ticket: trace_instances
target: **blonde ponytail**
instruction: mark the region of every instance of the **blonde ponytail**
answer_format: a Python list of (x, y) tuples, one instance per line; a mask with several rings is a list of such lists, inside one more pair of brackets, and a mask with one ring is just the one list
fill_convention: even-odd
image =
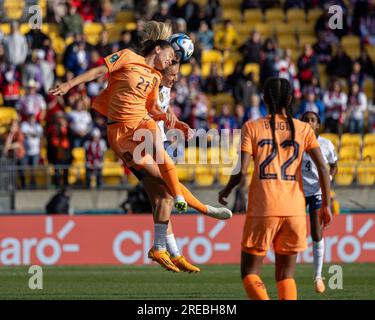
[(154, 41), (161, 40), (165, 40), (169, 38), (172, 34), (172, 28), (171, 24), (167, 23), (160, 22), (154, 21), (149, 21), (144, 24), (143, 30), (141, 34), (141, 42), (144, 42), (150, 40)]

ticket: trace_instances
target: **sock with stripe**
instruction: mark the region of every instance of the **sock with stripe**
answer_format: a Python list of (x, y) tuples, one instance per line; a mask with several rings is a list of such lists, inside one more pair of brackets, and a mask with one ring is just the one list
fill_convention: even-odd
[(153, 247), (158, 250), (166, 250), (166, 240), (168, 224), (164, 224), (156, 223), (154, 225), (154, 240)]

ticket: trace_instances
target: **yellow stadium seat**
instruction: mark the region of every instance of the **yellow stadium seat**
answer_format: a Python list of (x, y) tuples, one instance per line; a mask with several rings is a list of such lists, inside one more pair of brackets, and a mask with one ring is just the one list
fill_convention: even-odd
[(370, 57), (373, 62), (375, 59), (375, 46), (370, 45), (366, 45), (365, 47), (366, 51)]
[(323, 10), (319, 8), (314, 8), (309, 10), (308, 9), (307, 16), (307, 21), (310, 22), (314, 22), (323, 14)]
[(84, 164), (85, 162), (85, 149), (81, 147), (77, 147), (72, 149), (73, 163), (76, 164)]
[(274, 31), (273, 26), (268, 23), (259, 23), (254, 26), (254, 29), (258, 31), (261, 35), (264, 38), (268, 38), (273, 36)]
[(336, 150), (338, 150), (339, 144), (340, 144), (340, 140), (339, 135), (332, 133), (322, 133), (321, 136), (322, 137), (327, 139), (331, 141), (333, 144)]
[(65, 47), (66, 43), (63, 38), (59, 37), (55, 37), (57, 38), (52, 39), (52, 44), (54, 51), (55, 49), (56, 54), (63, 54), (65, 50)]
[(223, 13), (222, 18), (225, 20), (230, 20), (233, 22), (240, 22), (242, 19), (242, 15), (240, 10), (238, 9), (225, 9), (227, 10), (223, 10)]
[(57, 64), (56, 69), (56, 73), (57, 77), (61, 78), (65, 76), (65, 68), (63, 64)]
[(364, 146), (367, 147), (374, 146), (375, 148), (375, 134), (371, 133), (369, 133), (364, 135)]
[(0, 107), (0, 123), (3, 124), (10, 124), (12, 121), (17, 119), (18, 117), (18, 115), (16, 109), (11, 107)]
[(245, 24), (249, 22), (251, 23), (255, 23), (262, 22), (263, 20), (263, 14), (261, 10), (262, 9), (247, 9), (249, 10), (245, 10), (243, 16), (243, 21)]
[(298, 21), (303, 22), (305, 22), (306, 17), (304, 9), (292, 8), (288, 10), (287, 11), (286, 13), (287, 21), (294, 23)]
[(375, 165), (373, 164), (368, 164), (364, 163), (360, 165), (357, 170), (357, 180), (360, 185), (365, 186), (370, 186), (374, 184), (375, 180)]
[(192, 71), (192, 67), (191, 64), (185, 63), (187, 64), (182, 64), (180, 68), (180, 74), (183, 76), (188, 76), (190, 75)]
[(117, 160), (117, 157), (113, 150), (112, 149), (108, 149), (108, 151), (107, 149), (104, 155), (104, 162), (112, 163), (115, 162), (116, 164)]
[(211, 96), (211, 103), (217, 105), (215, 106), (220, 107), (224, 104), (228, 104), (232, 106), (234, 105), (234, 101), (235, 102), (233, 97), (232, 94), (226, 93), (218, 93), (218, 94)]
[(260, 65), (256, 63), (249, 63), (245, 65), (244, 73), (246, 74), (253, 73), (254, 81), (257, 82), (259, 81), (260, 67)]
[(297, 49), (297, 44), (296, 40), (294, 36), (286, 36), (286, 35), (278, 38), (278, 43), (279, 47), (285, 50), (285, 49), (289, 49), (293, 50), (293, 51)]
[(101, 36), (100, 34), (91, 34), (86, 36), (86, 39), (88, 43), (94, 46), (98, 44), (100, 40)]
[(194, 177), (194, 170), (191, 166), (180, 164), (182, 165), (176, 165), (176, 168), (179, 180), (182, 182), (189, 182), (193, 181)]
[(347, 186), (352, 184), (355, 177), (355, 166), (348, 164), (343, 163), (339, 163), (338, 172), (335, 177), (334, 179), (336, 184), (340, 186)]
[(121, 11), (116, 14), (115, 21), (118, 22), (122, 23), (133, 22), (135, 21), (135, 15), (134, 11)]
[(223, 74), (226, 78), (227, 77), (233, 73), (234, 72), (236, 63), (235, 63), (232, 61), (228, 61), (224, 63), (223, 70)]
[(374, 83), (373, 79), (366, 78), (364, 82), (364, 91), (367, 97), (367, 98), (371, 100), (373, 96), (374, 84)]
[(362, 160), (365, 162), (375, 162), (375, 145), (366, 146), (366, 144), (362, 152)]
[(360, 46), (360, 38), (357, 36), (350, 35), (346, 36), (343, 36), (341, 39), (341, 43), (344, 49), (357, 48), (361, 47)]
[(216, 169), (212, 167), (208, 167), (207, 165), (197, 165), (195, 168), (195, 183), (197, 186), (201, 186), (208, 187), (213, 185), (215, 180), (216, 174)]
[(124, 175), (124, 170), (123, 166), (119, 163), (105, 163), (103, 167), (102, 173), (103, 179), (105, 185), (118, 185), (122, 184), (122, 182)]
[(4, 35), (8, 35), (10, 32), (10, 24), (8, 23), (2, 23), (0, 26), (0, 28)]
[(314, 36), (300, 36), (299, 41), (299, 45), (302, 50), (306, 44), (314, 45), (317, 41), (317, 38)]
[(359, 57), (360, 53), (360, 48), (358, 47), (350, 47), (352, 48), (348, 48), (344, 49), (344, 50), (349, 57), (353, 60), (357, 59)]
[(25, 34), (29, 32), (30, 31), (30, 27), (28, 23), (23, 23), (21, 24), (20, 25), (20, 32), (23, 34)]
[(359, 148), (358, 148), (351, 146), (349, 147), (341, 147), (339, 154), (339, 157), (340, 161), (348, 163), (355, 163), (360, 159), (360, 155)]
[(133, 187), (138, 185), (139, 184), (139, 180), (137, 178), (133, 173), (129, 173), (127, 176), (127, 184), (128, 184)]
[(220, 0), (220, 3), (223, 9), (223, 11), (230, 9), (228, 8), (233, 8), (240, 9), (241, 4), (242, 0)]
[(223, 57), (220, 51), (216, 50), (207, 50), (202, 52), (202, 58), (201, 56), (202, 63), (221, 63), (223, 59)]
[(73, 163), (69, 168), (68, 171), (68, 181), (70, 185), (78, 183), (83, 184), (85, 180), (85, 175), (86, 173), (85, 166), (82, 162), (82, 164), (74, 163), (74, 160)]
[(249, 37), (251, 32), (254, 27), (255, 24), (245, 23), (239, 22), (237, 22), (233, 24), (235, 29), (238, 34), (239, 35), (245, 37)]
[(356, 134), (346, 133), (341, 136), (341, 147), (346, 147), (353, 146), (359, 148), (362, 146), (362, 137), (360, 134)]
[(96, 35), (101, 35), (99, 34), (103, 31), (103, 27), (102, 24), (98, 23), (85, 23), (84, 26), (83, 30), (85, 35), (91, 35), (95, 34)]
[(304, 23), (300, 22), (296, 22), (295, 24), (296, 30), (299, 36), (314, 36), (315, 32), (314, 27), (315, 27), (315, 23), (308, 23), (310, 22)]
[(279, 23), (275, 24), (275, 32), (278, 37), (283, 36), (285, 36), (294, 37), (296, 29), (295, 25), (292, 23)]
[(240, 62), (243, 60), (243, 56), (240, 52), (236, 51), (229, 51), (231, 52), (226, 52), (224, 55), (224, 61), (226, 62), (230, 61), (235, 63)]
[(285, 21), (285, 15), (283, 10), (282, 9), (274, 8), (270, 8), (272, 9), (267, 9), (265, 13), (265, 20), (272, 23), (276, 21)]

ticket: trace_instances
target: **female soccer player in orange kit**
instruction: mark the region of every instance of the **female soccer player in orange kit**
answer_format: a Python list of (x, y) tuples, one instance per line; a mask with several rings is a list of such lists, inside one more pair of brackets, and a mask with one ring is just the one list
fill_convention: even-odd
[(239, 173), (232, 175), (227, 185), (219, 194), (219, 200), (222, 204), (226, 204), (226, 198), (246, 174), (251, 156), (254, 161), (254, 171), (249, 188), (248, 210), (244, 227), (242, 240), (241, 273), (243, 285), (250, 299), (265, 300), (269, 299), (265, 286), (260, 277), (263, 260), (269, 248), (273, 244), (275, 255), (277, 289), (279, 300), (297, 300), (297, 291), (294, 275), (297, 254), (307, 248), (307, 234), (305, 208), (305, 201), (302, 182), (301, 163), (305, 151), (310, 155), (317, 168), (322, 192), (323, 203), (320, 213), (324, 226), (328, 227), (332, 218), (330, 208), (330, 180), (321, 151), (314, 132), (309, 125), (293, 118), (291, 104), (292, 97), (290, 84), (286, 79), (276, 78), (269, 78), (264, 85), (264, 100), (269, 110), (269, 115), (256, 121), (248, 121), (243, 125), (242, 132), (240, 167)]

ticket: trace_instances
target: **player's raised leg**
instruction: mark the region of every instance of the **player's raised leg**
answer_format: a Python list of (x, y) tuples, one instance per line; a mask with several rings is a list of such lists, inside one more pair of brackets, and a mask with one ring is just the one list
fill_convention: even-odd
[(321, 209), (311, 208), (309, 213), (310, 219), (311, 230), (311, 234), (313, 245), (313, 253), (314, 275), (314, 285), (316, 293), (322, 293), (325, 291), (325, 287), (324, 280), (322, 276), (323, 263), (324, 255), (324, 241), (322, 229), (322, 226), (319, 220), (319, 210)]

